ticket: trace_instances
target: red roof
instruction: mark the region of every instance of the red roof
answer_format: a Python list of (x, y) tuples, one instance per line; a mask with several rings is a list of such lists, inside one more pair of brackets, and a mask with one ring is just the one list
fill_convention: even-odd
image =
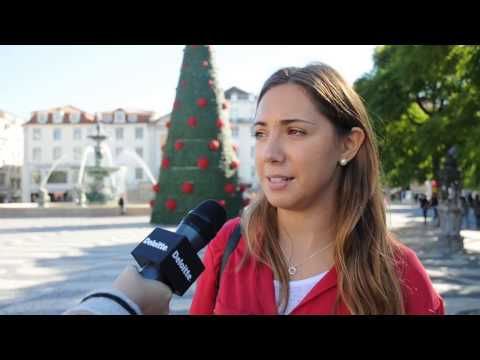
[[(53, 108), (43, 111), (36, 111), (32, 112), (32, 115), (29, 121), (28, 121), (23, 125), (37, 124), (41, 125), (52, 124), (72, 124), (68, 115), (68, 114), (73, 113), (80, 113), (80, 120), (77, 124), (91, 124), (95, 123), (95, 116), (79, 109), (75, 107), (68, 105), (68, 106)], [(63, 121), (60, 123), (53, 123), (53, 114), (59, 111), (63, 111), (64, 116), (63, 117)], [(48, 115), (46, 123), (38, 123), (38, 113), (47, 113)]]

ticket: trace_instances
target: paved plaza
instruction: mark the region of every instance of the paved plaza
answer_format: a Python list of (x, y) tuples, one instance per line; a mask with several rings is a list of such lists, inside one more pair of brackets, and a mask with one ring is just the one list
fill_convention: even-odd
[[(0, 314), (59, 314), (76, 303), (88, 292), (97, 288), (108, 287), (126, 264), (134, 262), (129, 252), (154, 229), (147, 216), (88, 217), (16, 218), (0, 218)], [(424, 225), (418, 206), (394, 205), (389, 208), (388, 227), (406, 244), (416, 251), (431, 277), (435, 287), (445, 299), (448, 314), (469, 313), (480, 313), (480, 231), (462, 230), (465, 241), (466, 253), (453, 256), (443, 256), (436, 247), (436, 236), (438, 229), (429, 224)], [(182, 297), (174, 296), (171, 305), (171, 314), (187, 314), (195, 286)]]

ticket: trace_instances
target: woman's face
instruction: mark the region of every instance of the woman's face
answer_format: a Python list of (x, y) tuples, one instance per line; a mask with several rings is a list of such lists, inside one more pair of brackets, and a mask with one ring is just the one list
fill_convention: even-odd
[(254, 128), (256, 140), (256, 168), (260, 183), (266, 197), (272, 206), (280, 208), (299, 211), (320, 205), (324, 199), (335, 191), (338, 174), (338, 164), (341, 154), (340, 142), (333, 126), (326, 117), (319, 112), (307, 93), (302, 87), (292, 84), (286, 84), (273, 87), (267, 91), (258, 106)]

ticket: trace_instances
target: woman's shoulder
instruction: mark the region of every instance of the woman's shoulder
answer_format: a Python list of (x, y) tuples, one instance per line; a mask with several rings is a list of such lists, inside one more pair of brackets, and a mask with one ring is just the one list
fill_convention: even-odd
[(399, 267), (400, 278), (406, 304), (407, 313), (412, 314), (432, 314), (444, 312), (444, 305), (442, 299), (434, 288), (427, 271), (421, 262), (414, 250), (403, 244), (397, 243), (397, 263)]
[(238, 224), (240, 226), (240, 217), (236, 217), (228, 220), (220, 229), (215, 236), (211, 241), (209, 245), (210, 250), (215, 254), (219, 253), (223, 254), (223, 252), (230, 236)]

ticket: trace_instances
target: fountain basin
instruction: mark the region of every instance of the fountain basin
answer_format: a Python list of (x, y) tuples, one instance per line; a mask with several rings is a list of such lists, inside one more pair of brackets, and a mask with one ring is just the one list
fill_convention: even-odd
[[(9, 203), (5, 204), (0, 204), (0, 218), (21, 218), (44, 217), (94, 217), (121, 216), (120, 208), (116, 203), (98, 204), (89, 204), (88, 207), (81, 207), (73, 203), (49, 203), (44, 207), (40, 207), (35, 203)], [(123, 216), (149, 216), (151, 211), (149, 204), (135, 204), (127, 203), (127, 214)]]

